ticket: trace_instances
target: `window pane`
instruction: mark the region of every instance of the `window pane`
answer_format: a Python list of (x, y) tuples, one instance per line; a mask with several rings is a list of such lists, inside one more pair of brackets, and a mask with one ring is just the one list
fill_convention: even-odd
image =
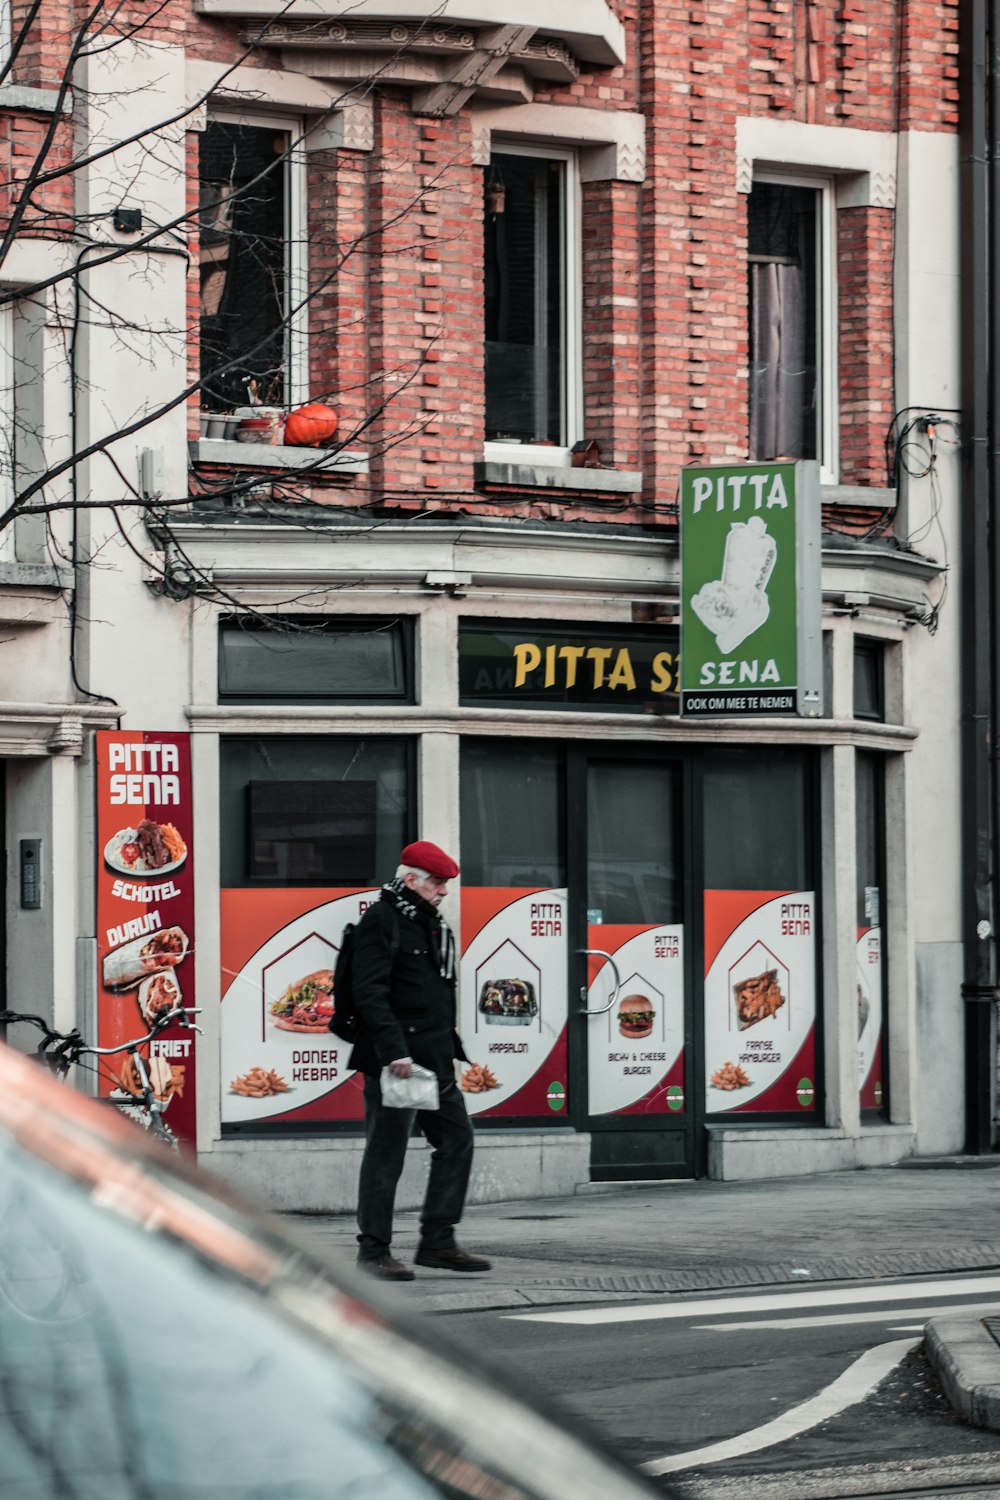
[(807, 858), (807, 765), (801, 754), (769, 748), (766, 752), (735, 751), (714, 753), (705, 766), (703, 788), (704, 809), (705, 887), (711, 890), (803, 890), (813, 888)]
[[(319, 623), (312, 619), (301, 622), (287, 617), (271, 629), (262, 620), (230, 619), (222, 622), (219, 645), (219, 698), (221, 702), (412, 702), (412, 635), (407, 621), (368, 618)], [(298, 623), (302, 628), (280, 629)]]
[(857, 910), (856, 914), (859, 927), (880, 926), (882, 914), (876, 909), (880, 904), (878, 893), (881, 885), (880, 835), (882, 816), (881, 759), (869, 752), (858, 751), (856, 758), (856, 790)]
[(881, 721), (884, 717), (883, 678), (883, 665), (882, 648), (872, 643), (857, 643), (854, 652), (854, 717)]
[(226, 889), (250, 884), (348, 886), (378, 885), (393, 875), (408, 837), (408, 757), (406, 741), (396, 739), (266, 738), (224, 738), (220, 747), (221, 884)]
[(249, 381), (255, 382), (257, 399), (263, 404), (282, 404), (285, 391), (284, 352), (285, 348), (286, 280), (285, 238), (287, 133), (268, 128), (210, 121), (200, 138), (200, 261), (202, 405), (213, 410), (226, 410), (248, 402)]
[(563, 789), (563, 758), (560, 750), (512, 744), (496, 746), (467, 743), (462, 748), (461, 773), (462, 878), (464, 884), (509, 887), (560, 887), (565, 883)]
[(750, 459), (755, 462), (817, 457), (820, 417), (817, 378), (818, 354), (818, 291), (817, 236), (819, 194), (816, 189), (769, 183), (755, 183), (748, 200), (750, 355)]
[(486, 439), (564, 442), (564, 368), (563, 289), (565, 163), (502, 153), (493, 155), (485, 177), (485, 315)]
[(601, 923), (669, 923), (681, 920), (682, 873), (680, 869), (678, 833), (679, 774), (661, 765), (626, 761), (592, 763), (588, 771), (588, 909), (601, 912)]

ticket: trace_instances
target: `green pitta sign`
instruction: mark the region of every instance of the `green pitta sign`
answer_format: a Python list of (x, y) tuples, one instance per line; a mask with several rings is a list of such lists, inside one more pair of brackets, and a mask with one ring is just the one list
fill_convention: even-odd
[(693, 467), (681, 471), (681, 646), (680, 707), (682, 715), (694, 717), (736, 717), (779, 714), (817, 716), (822, 712), (820, 501), (817, 464), (804, 461), (761, 465)]

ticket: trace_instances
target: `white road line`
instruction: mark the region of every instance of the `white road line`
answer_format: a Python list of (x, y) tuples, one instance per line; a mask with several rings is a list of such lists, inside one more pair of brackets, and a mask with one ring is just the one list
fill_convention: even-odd
[(732, 1314), (817, 1308), (828, 1306), (910, 1301), (916, 1296), (931, 1298), (952, 1298), (971, 1294), (1000, 1292), (1000, 1276), (920, 1282), (888, 1286), (882, 1284), (802, 1291), (683, 1301), (676, 1297), (668, 1303), (628, 1304), (617, 1303), (610, 1306), (502, 1315), (513, 1320), (574, 1325), (590, 1325), (723, 1316)]
[(955, 1308), (942, 1308), (938, 1306), (898, 1308), (843, 1314), (818, 1315), (789, 1319), (761, 1319), (733, 1322), (705, 1323), (693, 1325), (693, 1331), (731, 1332), (764, 1329), (782, 1331), (853, 1324), (887, 1322), (899, 1317), (928, 1319), (944, 1311), (974, 1314), (998, 1311), (997, 1300), (986, 1303), (964, 1304)]
[(919, 1341), (914, 1339), (903, 1339), (880, 1345), (865, 1352), (840, 1376), (810, 1400), (767, 1423), (738, 1436), (703, 1448), (642, 1463), (639, 1467), (647, 1474), (659, 1475), (740, 1457), (788, 1440), (864, 1399), (870, 1392)]

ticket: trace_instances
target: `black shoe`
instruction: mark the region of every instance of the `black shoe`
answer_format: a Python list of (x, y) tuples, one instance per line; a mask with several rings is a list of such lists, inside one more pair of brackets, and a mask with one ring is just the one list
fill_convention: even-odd
[(435, 1269), (459, 1272), (483, 1272), (491, 1270), (491, 1262), (483, 1258), (471, 1255), (455, 1247), (448, 1248), (419, 1248), (415, 1256), (415, 1261), (419, 1266)]
[(369, 1274), (388, 1281), (411, 1281), (415, 1279), (414, 1272), (407, 1266), (393, 1257), (390, 1253), (386, 1252), (377, 1257), (359, 1258), (357, 1263), (359, 1268)]

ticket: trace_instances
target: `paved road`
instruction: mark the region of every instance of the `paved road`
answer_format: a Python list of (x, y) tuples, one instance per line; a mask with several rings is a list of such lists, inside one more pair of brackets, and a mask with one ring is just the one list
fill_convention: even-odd
[[(925, 1319), (944, 1309), (997, 1307), (1000, 1275), (939, 1277), (691, 1296), (546, 1309), (535, 1313), (457, 1313), (448, 1318), (448, 1334), (478, 1349), (489, 1348), (503, 1367), (553, 1397), (606, 1438), (634, 1465), (681, 1457), (683, 1466), (664, 1476), (664, 1484), (677, 1485), (675, 1475), (713, 1484), (842, 1466), (881, 1465), (895, 1471), (895, 1486), (906, 1485), (906, 1471), (917, 1459), (928, 1469), (945, 1459), (975, 1482), (977, 1464), (990, 1463), (988, 1478), (1000, 1495), (1000, 1437), (965, 1427), (952, 1416), (917, 1348)], [(859, 1405), (852, 1375), (865, 1351), (889, 1346), (886, 1383)], [(838, 1381), (847, 1388), (830, 1398), (836, 1412), (817, 1424), (815, 1408), (802, 1414), (805, 1430), (798, 1435), (770, 1426), (778, 1418), (792, 1419)], [(745, 1452), (710, 1451), (729, 1440)]]

